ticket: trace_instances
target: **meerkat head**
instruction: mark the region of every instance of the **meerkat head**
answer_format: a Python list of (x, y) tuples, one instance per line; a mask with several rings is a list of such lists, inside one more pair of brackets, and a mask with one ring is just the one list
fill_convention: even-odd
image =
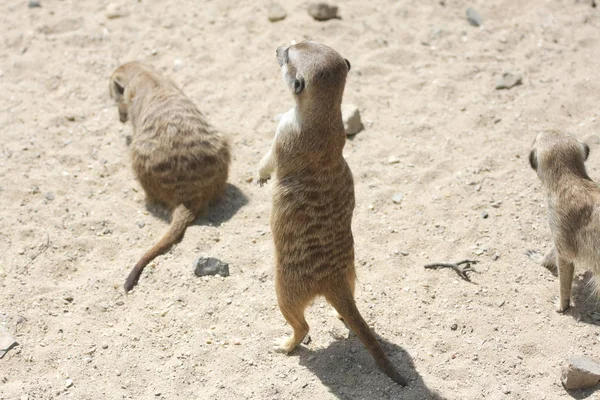
[(110, 96), (114, 100), (118, 107), (120, 121), (124, 123), (128, 121), (129, 107), (134, 96), (134, 90), (129, 84), (133, 78), (135, 76), (144, 69), (140, 63), (136, 62), (129, 62), (118, 67), (113, 73), (110, 78), (109, 87)]
[(570, 134), (558, 131), (544, 131), (539, 133), (534, 141), (532, 149), (530, 153), (529, 160), (531, 167), (535, 170), (542, 181), (544, 182), (548, 179), (552, 179), (563, 173), (574, 173), (581, 176), (587, 177), (584, 163), (587, 159), (591, 150), (588, 145), (579, 141)]
[(325, 45), (310, 41), (304, 41), (287, 47), (279, 46), (276, 51), (276, 56), (282, 71), (284, 81), (298, 103), (306, 97), (313, 101), (317, 100), (341, 102), (347, 74), (351, 67), (350, 62), (339, 55), (336, 51)]

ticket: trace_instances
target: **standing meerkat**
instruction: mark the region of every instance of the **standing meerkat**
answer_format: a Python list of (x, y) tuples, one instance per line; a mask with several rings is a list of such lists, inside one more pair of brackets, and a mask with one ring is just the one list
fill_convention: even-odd
[(304, 316), (305, 309), (317, 295), (324, 296), (367, 348), (381, 370), (396, 382), (404, 386), (408, 383), (395, 369), (357, 308), (354, 297), (356, 275), (354, 261), (354, 247), (351, 223), (355, 200), (352, 174), (343, 156), (343, 149), (346, 140), (341, 111), (341, 103), (347, 74), (351, 64), (332, 49), (322, 44), (306, 41), (285, 48), (279, 47), (275, 53), (281, 67), (285, 84), (292, 92), (296, 105), (281, 118), (270, 152), (261, 160), (259, 168), (259, 182), (261, 186), (275, 173), (271, 225), (276, 254), (276, 292), (281, 312), (294, 331), (292, 336), (277, 341), (277, 350), (288, 353), (295, 349), (310, 330)]
[(124, 285), (125, 290), (129, 291), (136, 285), (145, 266), (157, 256), (164, 253), (175, 243), (182, 238), (186, 229), (207, 206), (210, 202), (220, 197), (225, 189), (230, 159), (230, 150), (228, 142), (222, 135), (211, 128), (193, 102), (173, 83), (140, 62), (130, 62), (121, 66), (114, 71), (110, 79), (110, 94), (117, 104), (121, 123), (131, 120), (133, 131), (130, 147), (131, 159), (134, 172), (145, 192), (148, 201), (165, 205), (172, 213), (170, 226), (166, 234), (148, 251), (141, 258), (131, 271)]
[(570, 307), (571, 288), (575, 265), (591, 269), (595, 275), (593, 279), (597, 293), (600, 286), (600, 187), (588, 177), (584, 163), (589, 154), (589, 147), (569, 134), (557, 131), (545, 131), (538, 134), (534, 142), (529, 158), (531, 166), (537, 173), (547, 194), (547, 203), (549, 223), (554, 243), (554, 247), (543, 257), (538, 257), (538, 261), (548, 269), (557, 269), (560, 289), (557, 311), (562, 313)]

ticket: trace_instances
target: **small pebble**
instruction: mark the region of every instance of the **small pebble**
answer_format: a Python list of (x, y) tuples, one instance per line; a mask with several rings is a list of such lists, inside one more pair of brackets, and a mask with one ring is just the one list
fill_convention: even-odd
[(196, 276), (219, 275), (223, 277), (229, 276), (229, 265), (216, 258), (197, 257), (193, 264), (194, 272)]
[(489, 215), (487, 211), (485, 210), (481, 212), (481, 216), (483, 219), (487, 219)]
[(399, 158), (395, 156), (391, 156), (387, 159), (387, 163), (390, 164), (398, 164), (400, 162), (400, 158)]
[(66, 388), (69, 388), (73, 386), (73, 380), (71, 379), (66, 379), (65, 384)]
[(177, 72), (178, 71), (182, 69), (183, 65), (183, 61), (180, 59), (175, 59), (173, 65), (173, 71)]
[(501, 299), (502, 300), (497, 301), (497, 305), (498, 307), (502, 307), (505, 303), (505, 300)]
[(450, 328), (452, 331), (456, 331), (458, 327), (458, 325), (456, 324), (452, 324)]
[(276, 22), (285, 19), (287, 15), (286, 10), (278, 3), (271, 3), (268, 8), (267, 13), (268, 19), (272, 22)]
[(45, 198), (50, 201), (53, 201), (55, 199), (55, 195), (51, 192), (49, 192), (45, 194)]
[(511, 391), (507, 385), (503, 385), (501, 388), (502, 393), (505, 394), (510, 394), (511, 392)]
[(308, 8), (308, 12), (315, 20), (320, 21), (324, 21), (332, 19), (339, 18), (338, 13), (338, 7), (325, 3), (319, 2), (321, 3), (311, 3)]
[(119, 5), (115, 3), (109, 3), (106, 8), (105, 10), (105, 14), (108, 19), (114, 19), (124, 17), (128, 15), (127, 11), (125, 10)]
[(342, 106), (342, 117), (344, 125), (345, 132), (347, 136), (351, 136), (356, 134), (365, 128), (361, 120), (360, 112), (356, 106), (351, 104), (346, 104)]
[(403, 195), (401, 193), (397, 193), (393, 195), (392, 199), (393, 203), (397, 204), (401, 204), (401, 203), (403, 199)]
[(145, 226), (145, 222), (143, 221), (140, 221), (136, 222), (136, 224), (139, 228), (143, 228)]
[(482, 19), (480, 15), (473, 8), (469, 7), (466, 11), (467, 19), (470, 24), (477, 27), (481, 25), (482, 23)]
[(29, 0), (28, 3), (28, 7), (31, 8), (37, 8), (41, 7), (41, 5), (40, 1), (36, 0)]
[(522, 84), (522, 78), (521, 74), (517, 73), (508, 72), (504, 72), (501, 76), (496, 79), (496, 89), (499, 90), (505, 89), (509, 89), (515, 86)]

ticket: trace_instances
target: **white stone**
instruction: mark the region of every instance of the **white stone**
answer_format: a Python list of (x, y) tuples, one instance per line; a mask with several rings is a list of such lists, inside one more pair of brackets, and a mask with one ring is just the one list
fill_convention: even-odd
[(282, 20), (286, 18), (287, 14), (285, 9), (278, 3), (271, 3), (268, 8), (267, 13), (267, 14), (269, 21), (274, 22)]
[(106, 8), (105, 13), (106, 17), (110, 19), (120, 18), (128, 15), (128, 13), (123, 7), (118, 4), (114, 3), (109, 3)]
[(349, 136), (356, 134), (364, 129), (359, 110), (355, 105), (350, 104), (342, 105), (342, 116), (344, 124), (345, 133)]

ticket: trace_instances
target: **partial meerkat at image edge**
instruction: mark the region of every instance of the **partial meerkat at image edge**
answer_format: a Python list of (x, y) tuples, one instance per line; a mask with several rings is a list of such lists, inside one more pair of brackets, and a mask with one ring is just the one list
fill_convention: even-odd
[(535, 170), (546, 192), (548, 218), (554, 246), (542, 257), (533, 257), (533, 252), (527, 252), (531, 257), (550, 270), (557, 270), (559, 279), (559, 300), (557, 306), (557, 312), (565, 312), (570, 306), (572, 284), (575, 266), (591, 270), (594, 275), (591, 281), (597, 296), (600, 292), (600, 187), (588, 175), (584, 164), (590, 153), (589, 145), (579, 141), (570, 134), (555, 130), (540, 132), (535, 139), (529, 158), (531, 167)]
[(109, 88), (111, 98), (117, 103), (120, 122), (132, 121), (132, 138), (129, 148), (133, 170), (145, 192), (147, 202), (160, 204), (171, 210), (171, 221), (168, 231), (154, 246), (144, 254), (131, 271), (124, 285), (125, 291), (129, 291), (136, 285), (145, 266), (156, 257), (170, 249), (172, 245), (182, 238), (187, 228), (207, 207), (209, 203), (220, 198), (225, 190), (230, 160), (230, 147), (226, 138), (210, 126), (196, 106), (174, 83), (158, 74), (145, 64), (138, 62), (131, 62), (122, 65), (115, 70), (110, 78)]
[(343, 156), (343, 150), (346, 140), (341, 110), (341, 104), (347, 75), (351, 67), (349, 62), (328, 46), (310, 41), (305, 41), (286, 47), (277, 47), (276, 54), (286, 87), (290, 90), (296, 105), (282, 117), (270, 150), (260, 162), (258, 183), (262, 185), (274, 174), (274, 181), (272, 198), (271, 225), (276, 257), (275, 285), (279, 307), (286, 320), (293, 328), (292, 336), (276, 340), (276, 350), (288, 353), (292, 352), (308, 333), (309, 327), (304, 315), (306, 308), (316, 296), (323, 296), (336, 310), (339, 316), (356, 334), (368, 350), (381, 370), (396, 383), (405, 386), (408, 382), (394, 367), (356, 306), (354, 295), (356, 278), (353, 236), (351, 226), (355, 200), (352, 173)]

